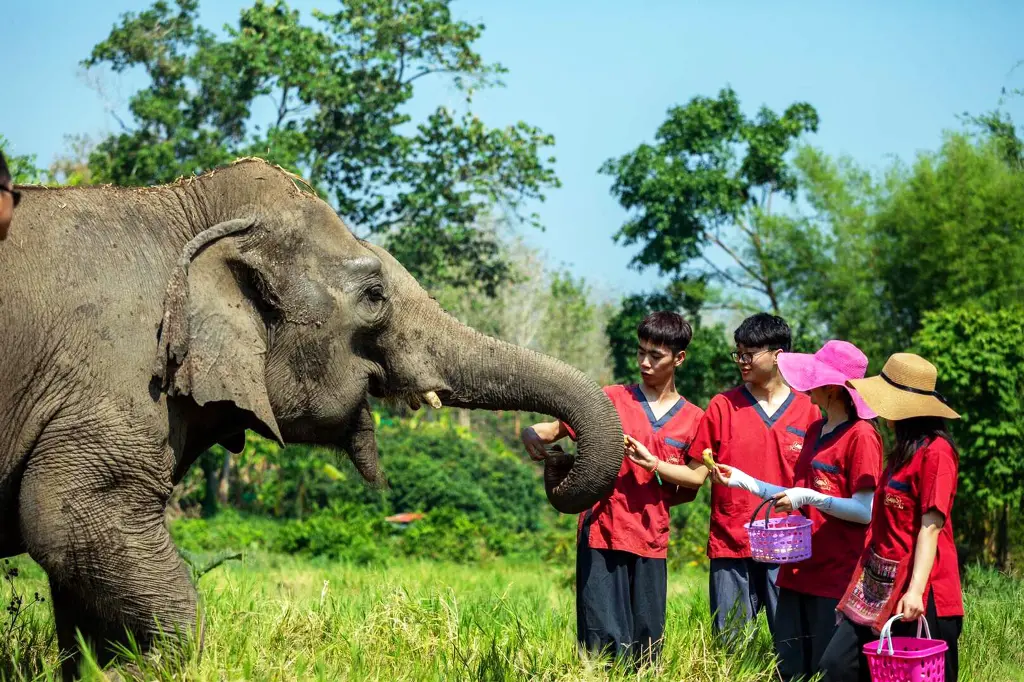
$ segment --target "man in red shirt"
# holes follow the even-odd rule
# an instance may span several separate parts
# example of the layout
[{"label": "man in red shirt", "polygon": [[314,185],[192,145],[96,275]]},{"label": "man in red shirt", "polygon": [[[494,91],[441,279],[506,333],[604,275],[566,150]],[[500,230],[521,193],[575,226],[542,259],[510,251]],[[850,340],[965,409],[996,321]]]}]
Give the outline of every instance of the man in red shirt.
[{"label": "man in red shirt", "polygon": [[[693,499],[693,491],[663,482],[659,476],[625,458],[611,495],[580,515],[578,525],[576,579],[577,640],[588,652],[629,656],[638,664],[653,662],[660,652],[666,613],[667,573],[666,561],[669,535],[669,506]],[[641,443],[662,462],[679,463],[689,448],[703,411],[680,396],[675,388],[675,372],[685,359],[686,349],[692,337],[692,328],[678,313],[663,311],[649,314],[638,327],[638,361],[642,381],[638,384],[609,386],[604,389],[619,414],[624,433]],[[523,430],[522,439],[532,459],[539,461],[547,456],[546,446],[573,433],[563,422],[538,423]]]},{"label": "man in red shirt", "polygon": [[[688,455],[690,469],[701,475],[700,484],[709,472],[701,460],[704,449],[712,449],[716,462],[736,467],[762,481],[787,488],[794,486],[794,467],[800,456],[806,431],[821,415],[808,396],[790,389],[779,374],[777,359],[780,353],[791,350],[791,330],[781,317],[760,312],[744,320],[734,333],[736,349],[732,356],[739,366],[743,384],[716,396],[711,400]],[[779,590],[775,582],[779,565],[755,562],[751,557],[748,534],[744,527],[761,500],[742,490],[715,484],[712,488],[709,540],[707,550],[710,561],[709,591],[714,631],[734,640],[737,629],[756,618],[761,608],[765,608],[769,627],[774,632]]]}]

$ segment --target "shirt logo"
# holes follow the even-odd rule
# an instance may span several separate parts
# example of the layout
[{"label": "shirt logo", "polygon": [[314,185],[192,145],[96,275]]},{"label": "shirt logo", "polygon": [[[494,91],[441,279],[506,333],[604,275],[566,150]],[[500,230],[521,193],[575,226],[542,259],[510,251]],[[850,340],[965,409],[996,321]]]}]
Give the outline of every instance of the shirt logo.
[{"label": "shirt logo", "polygon": [[789,447],[788,449],[794,452],[802,452],[802,441],[794,441]]},{"label": "shirt logo", "polygon": [[815,487],[819,490],[824,492],[831,491],[833,488],[832,482],[823,476],[818,476],[814,481]]},{"label": "shirt logo", "polygon": [[884,500],[885,506],[899,508],[897,509],[903,510],[906,508],[903,499],[899,496],[892,494],[886,494]]},{"label": "shirt logo", "polygon": [[680,461],[678,457],[672,456],[674,457],[669,457],[666,461],[669,463],[674,464],[678,464]]}]

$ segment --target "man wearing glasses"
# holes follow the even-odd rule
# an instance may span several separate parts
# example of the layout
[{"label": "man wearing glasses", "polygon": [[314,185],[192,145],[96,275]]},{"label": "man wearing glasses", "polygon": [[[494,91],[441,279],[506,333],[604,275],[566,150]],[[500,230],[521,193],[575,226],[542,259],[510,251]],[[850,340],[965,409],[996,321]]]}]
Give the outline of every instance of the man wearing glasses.
[{"label": "man wearing glasses", "polygon": [[0,154],[0,241],[5,240],[13,217],[13,211],[20,201],[20,193],[13,189],[13,184],[11,175],[8,168],[6,160],[1,151]]},{"label": "man wearing glasses", "polygon": [[[807,428],[821,416],[807,395],[793,391],[783,381],[777,365],[778,354],[791,350],[791,329],[781,317],[759,312],[745,320],[734,333],[736,349],[731,355],[741,374],[741,385],[712,398],[687,454],[691,468],[706,476],[706,470],[701,464],[703,449],[711,449],[718,463],[757,469],[759,480],[786,487],[793,486],[795,464],[800,455]],[[747,532],[743,527],[761,500],[745,491],[715,484],[712,488],[709,542],[710,574],[709,589],[714,631],[729,641],[738,642],[739,631],[764,607],[770,631],[774,633],[778,588],[774,582],[779,566],[752,561]]]}]

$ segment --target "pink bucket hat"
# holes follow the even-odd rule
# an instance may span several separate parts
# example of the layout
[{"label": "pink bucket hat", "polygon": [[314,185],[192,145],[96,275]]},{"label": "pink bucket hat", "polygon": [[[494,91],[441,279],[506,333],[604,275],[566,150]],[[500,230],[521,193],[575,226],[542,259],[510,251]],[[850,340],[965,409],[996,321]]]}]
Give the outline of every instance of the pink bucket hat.
[{"label": "pink bucket hat", "polygon": [[850,379],[862,379],[867,371],[868,361],[866,356],[854,345],[846,341],[830,340],[814,354],[790,353],[782,352],[778,358],[778,367],[786,382],[794,389],[804,392],[823,386],[843,386],[850,393],[859,417],[863,419],[871,419],[877,416],[857,392],[845,384]]}]

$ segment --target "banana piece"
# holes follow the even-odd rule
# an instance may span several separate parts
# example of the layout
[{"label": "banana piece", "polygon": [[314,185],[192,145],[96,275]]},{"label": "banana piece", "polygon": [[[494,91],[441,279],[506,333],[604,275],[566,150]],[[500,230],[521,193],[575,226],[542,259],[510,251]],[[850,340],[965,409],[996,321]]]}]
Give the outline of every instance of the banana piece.
[{"label": "banana piece", "polygon": [[704,464],[709,470],[714,468],[715,463],[712,450],[709,448],[702,451],[702,459]]}]

